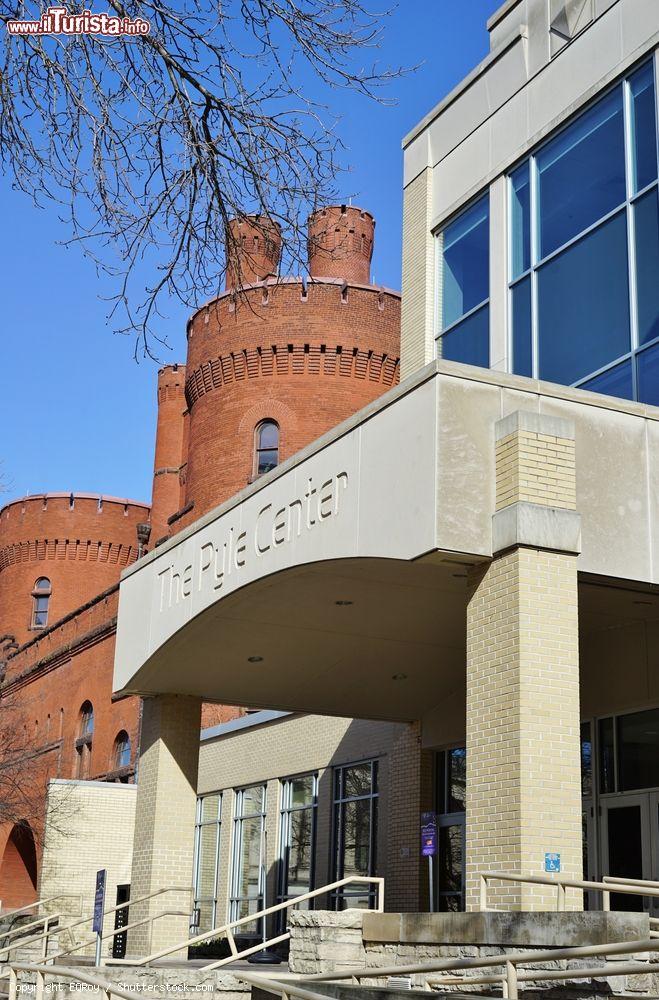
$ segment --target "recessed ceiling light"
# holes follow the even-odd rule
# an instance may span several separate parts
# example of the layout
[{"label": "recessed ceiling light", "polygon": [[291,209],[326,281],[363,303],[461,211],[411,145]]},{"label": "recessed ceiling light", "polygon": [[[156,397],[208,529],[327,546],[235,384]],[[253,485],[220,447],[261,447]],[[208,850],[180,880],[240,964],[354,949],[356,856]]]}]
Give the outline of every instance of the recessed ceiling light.
[{"label": "recessed ceiling light", "polygon": [[349,606],[353,604],[353,600],[337,600],[336,602],[335,600],[335,605],[340,606]]},{"label": "recessed ceiling light", "polygon": [[399,673],[392,675],[392,680],[396,681],[400,681],[408,679],[408,675],[404,673]]},{"label": "recessed ceiling light", "polygon": [[263,657],[258,655],[256,655],[248,657],[248,662],[253,663],[261,662],[263,661]]}]

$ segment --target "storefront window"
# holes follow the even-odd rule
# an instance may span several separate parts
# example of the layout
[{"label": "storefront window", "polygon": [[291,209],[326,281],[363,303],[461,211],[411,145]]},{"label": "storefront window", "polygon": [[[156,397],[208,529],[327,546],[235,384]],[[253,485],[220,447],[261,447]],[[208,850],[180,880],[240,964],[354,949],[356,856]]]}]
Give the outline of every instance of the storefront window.
[{"label": "storefront window", "polygon": [[[279,903],[310,891],[314,886],[314,852],[317,804],[317,774],[309,774],[287,779],[282,784],[282,803],[280,817]],[[286,923],[286,912],[282,911],[282,924]],[[300,904],[300,908],[309,908],[309,902]]]},{"label": "storefront window", "polygon": [[[363,876],[374,875],[376,867],[377,812],[378,796],[378,761],[367,761],[335,768],[334,773],[333,834],[334,851],[333,858],[333,881],[353,875]],[[338,910],[349,907],[368,908],[374,906],[376,898],[376,890],[363,884],[357,884],[343,888],[333,896],[333,903]]]},{"label": "storefront window", "polygon": [[218,792],[198,797],[195,830],[193,875],[194,907],[199,910],[198,934],[210,930],[216,925],[217,911],[218,870],[221,820],[222,794]]},{"label": "storefront window", "polygon": [[437,864],[436,908],[440,911],[459,911],[464,909],[464,871],[466,784],[466,750],[463,746],[437,752],[435,762],[436,785],[435,796],[435,807],[439,832]]},{"label": "storefront window", "polygon": [[[266,799],[266,788],[263,784],[241,789],[236,792],[234,820],[234,828],[230,907],[231,919],[238,919],[262,909],[263,879],[263,861],[262,854]],[[259,930],[256,921],[242,926],[242,934],[257,934]]]},{"label": "storefront window", "polygon": [[648,62],[579,116],[509,175],[510,223],[509,263],[512,370],[520,374],[645,402],[659,400],[659,284],[656,279],[659,266],[659,215],[654,70]]}]

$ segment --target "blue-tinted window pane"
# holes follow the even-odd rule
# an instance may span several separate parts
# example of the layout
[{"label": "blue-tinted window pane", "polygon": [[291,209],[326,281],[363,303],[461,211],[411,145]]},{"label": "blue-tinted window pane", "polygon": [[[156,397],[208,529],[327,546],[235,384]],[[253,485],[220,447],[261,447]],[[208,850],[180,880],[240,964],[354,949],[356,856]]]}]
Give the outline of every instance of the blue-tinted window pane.
[{"label": "blue-tinted window pane", "polygon": [[532,343],[531,320],[531,278],[529,275],[511,289],[512,328],[513,334],[513,373],[519,375],[532,376]]},{"label": "blue-tinted window pane", "polygon": [[638,199],[634,207],[634,217],[636,261],[637,305],[639,343],[643,344],[659,336],[659,202],[656,187]]},{"label": "blue-tinted window pane", "polygon": [[489,307],[485,306],[440,338],[438,352],[443,359],[456,361],[483,367],[489,367]]},{"label": "blue-tinted window pane", "polygon": [[638,397],[641,402],[659,406],[659,344],[642,351],[637,357],[638,389]]},{"label": "blue-tinted window pane", "polygon": [[633,389],[631,360],[627,360],[619,365],[580,385],[581,388],[608,395],[631,400],[633,399]]},{"label": "blue-tinted window pane", "polygon": [[257,471],[259,475],[266,473],[277,467],[278,462],[278,452],[275,450],[260,450],[258,456],[258,464]]},{"label": "blue-tinted window pane", "polygon": [[653,65],[649,62],[630,78],[631,106],[631,125],[634,192],[640,190],[657,178],[657,141]]},{"label": "blue-tinted window pane", "polygon": [[439,237],[442,254],[441,283],[441,304],[442,330],[451,324],[489,297],[489,217],[488,196],[485,196],[446,228]]},{"label": "blue-tinted window pane", "polygon": [[539,374],[541,378],[561,384],[570,384],[605,366],[630,350],[626,217],[623,211],[538,270]]},{"label": "blue-tinted window pane", "polygon": [[511,175],[511,279],[514,279],[524,272],[529,269],[531,263],[530,256],[530,203],[529,160]]},{"label": "blue-tinted window pane", "polygon": [[539,197],[541,258],[545,256],[593,224],[623,202],[626,198],[622,88],[618,87],[561,133],[537,154]]},{"label": "blue-tinted window pane", "polygon": [[278,441],[279,435],[277,425],[273,422],[267,422],[262,424],[259,430],[259,447],[263,449],[269,448],[273,449],[278,447]]}]

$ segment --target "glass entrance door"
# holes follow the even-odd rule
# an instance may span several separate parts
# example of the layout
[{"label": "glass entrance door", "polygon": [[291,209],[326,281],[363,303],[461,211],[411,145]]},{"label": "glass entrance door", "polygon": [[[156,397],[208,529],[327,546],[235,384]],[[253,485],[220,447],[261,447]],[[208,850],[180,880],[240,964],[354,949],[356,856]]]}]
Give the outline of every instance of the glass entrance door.
[{"label": "glass entrance door", "polygon": [[[654,792],[649,795],[650,828],[651,840],[652,864],[652,879],[659,882],[659,792]],[[652,916],[659,917],[659,896],[650,898],[650,905],[649,910]]]},{"label": "glass entrance door", "polygon": [[[654,878],[653,865],[653,841],[657,841],[659,811],[654,812],[654,827],[651,822],[650,798],[656,799],[657,795],[642,794],[638,795],[620,795],[610,799],[601,798],[601,852],[603,873],[628,878],[650,879]],[[647,901],[643,897],[616,893],[611,894],[611,908],[615,910],[639,911],[647,908]]]}]

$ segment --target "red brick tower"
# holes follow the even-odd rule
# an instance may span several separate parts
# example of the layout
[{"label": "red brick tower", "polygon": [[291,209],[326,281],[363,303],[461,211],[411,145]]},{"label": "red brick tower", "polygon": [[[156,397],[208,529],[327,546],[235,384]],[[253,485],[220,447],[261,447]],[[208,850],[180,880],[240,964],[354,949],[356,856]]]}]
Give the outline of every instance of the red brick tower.
[{"label": "red brick tower", "polygon": [[399,380],[400,294],[369,284],[375,222],[370,214],[354,207],[334,206],[312,214],[309,224],[309,260],[311,279],[266,277],[276,270],[279,247],[277,231],[265,242],[262,222],[254,235],[245,221],[240,226],[252,259],[240,264],[240,272],[266,279],[244,285],[239,295],[230,287],[235,269],[229,269],[227,291],[195,312],[188,324],[188,350],[185,391],[190,416],[185,491],[180,513],[170,525],[173,533],[244,488],[273,460],[281,462],[382,394]]},{"label": "red brick tower", "polygon": [[150,547],[168,535],[168,518],[181,508],[181,469],[184,459],[186,431],[185,366],[175,364],[161,368],[158,374],[158,410],[152,495]]},{"label": "red brick tower", "polygon": [[324,208],[312,214],[308,224],[308,245],[309,271],[312,277],[335,277],[362,284],[370,284],[370,265],[373,253],[375,221],[372,215],[356,207],[343,205]]},{"label": "red brick tower", "polygon": [[227,239],[227,263],[225,288],[234,288],[240,283],[244,285],[261,281],[276,274],[281,251],[281,233],[277,223],[262,217],[231,220],[229,224],[231,239]]},{"label": "red brick tower", "polygon": [[16,644],[20,645],[117,582],[123,568],[136,559],[138,551],[137,525],[148,520],[149,506],[135,502],[86,494],[49,493],[12,501],[0,510],[0,650],[10,651]]}]

